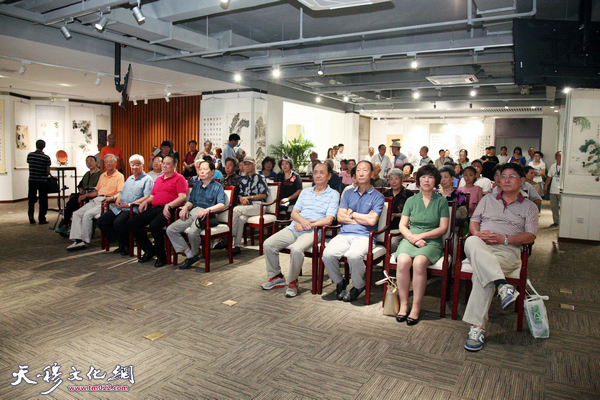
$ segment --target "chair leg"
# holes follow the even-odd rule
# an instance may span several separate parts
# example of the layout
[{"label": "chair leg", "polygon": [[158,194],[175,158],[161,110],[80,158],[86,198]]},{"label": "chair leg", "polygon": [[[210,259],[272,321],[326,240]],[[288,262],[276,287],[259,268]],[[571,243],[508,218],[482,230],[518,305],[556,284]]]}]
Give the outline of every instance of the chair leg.
[{"label": "chair leg", "polygon": [[177,266],[178,262],[178,254],[177,252],[173,252],[172,260],[173,262],[173,266]]},{"label": "chair leg", "polygon": [[318,264],[317,259],[313,254],[312,259],[312,287],[311,291],[313,295],[318,293],[317,292],[318,272]]},{"label": "chair leg", "polygon": [[250,233],[251,245],[254,246],[255,244],[254,237],[255,233],[254,232],[254,228],[250,227]]},{"label": "chair leg", "polygon": [[262,256],[263,254],[263,247],[264,235],[264,231],[265,227],[263,226],[261,226],[259,232],[259,255]]},{"label": "chair leg", "polygon": [[317,279],[318,283],[317,294],[322,294],[324,275],[324,265],[322,259],[319,259],[318,266],[318,274]]},{"label": "chair leg", "polygon": [[172,264],[172,246],[167,234],[165,232],[165,244],[167,256],[167,264]]},{"label": "chair leg", "polygon": [[372,276],[372,265],[368,265],[366,269],[366,279],[365,300],[365,305],[370,305],[371,286]]},{"label": "chair leg", "polygon": [[456,321],[457,317],[457,312],[459,299],[460,283],[460,276],[455,275],[454,280],[455,278],[454,285],[454,289],[452,303],[452,308],[451,319]]},{"label": "chair leg", "polygon": [[129,252],[130,257],[133,257],[134,255],[134,250],[133,248],[134,244],[134,240],[133,236],[130,231],[129,236]]},{"label": "chair leg", "polygon": [[229,235],[228,240],[228,247],[229,263],[232,264],[233,262],[233,247],[232,249],[233,243],[233,236],[231,235]]},{"label": "chair leg", "polygon": [[517,331],[521,332],[523,328],[524,308],[524,294],[522,294],[517,300],[517,304],[518,314],[517,319],[518,317],[517,324]]},{"label": "chair leg", "polygon": [[211,245],[211,241],[209,236],[205,235],[205,237],[203,241],[202,242],[202,252],[204,256],[205,266],[205,273],[211,272],[210,271],[210,257]]},{"label": "chair leg", "polygon": [[449,277],[447,275],[442,277],[441,300],[440,311],[440,316],[441,318],[445,318],[446,305],[447,289],[448,281]]}]

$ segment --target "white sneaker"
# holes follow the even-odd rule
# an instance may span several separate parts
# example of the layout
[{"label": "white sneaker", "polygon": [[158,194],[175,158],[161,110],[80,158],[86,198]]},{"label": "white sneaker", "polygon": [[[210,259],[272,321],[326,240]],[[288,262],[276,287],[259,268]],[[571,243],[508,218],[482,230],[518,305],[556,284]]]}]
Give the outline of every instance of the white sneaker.
[{"label": "white sneaker", "polygon": [[471,351],[479,351],[483,346],[485,338],[484,339],[485,329],[481,328],[474,325],[471,325],[468,337],[464,346],[466,350]]},{"label": "white sneaker", "polygon": [[285,278],[283,277],[276,276],[271,278],[268,282],[266,282],[261,285],[262,289],[267,290],[269,290],[284,287],[286,282]]},{"label": "white sneaker", "polygon": [[505,285],[500,286],[498,290],[498,294],[501,299],[501,309],[505,309],[516,300],[519,295],[519,293],[512,285],[508,284],[503,284]]},{"label": "white sneaker", "polygon": [[289,283],[288,288],[287,288],[285,293],[285,297],[290,298],[296,297],[298,293],[298,281],[296,280],[294,281]]},{"label": "white sneaker", "polygon": [[72,244],[66,248],[68,251],[72,251],[77,250],[84,249],[88,246],[87,245],[85,242],[81,241],[82,242],[76,242]]}]

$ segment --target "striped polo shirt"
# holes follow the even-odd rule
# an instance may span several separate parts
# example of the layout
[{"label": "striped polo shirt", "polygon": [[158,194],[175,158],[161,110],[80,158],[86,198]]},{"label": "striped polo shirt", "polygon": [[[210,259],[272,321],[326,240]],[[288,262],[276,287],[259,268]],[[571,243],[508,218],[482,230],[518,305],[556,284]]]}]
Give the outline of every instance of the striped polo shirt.
[{"label": "striped polo shirt", "polygon": [[512,236],[523,233],[532,233],[536,236],[537,230],[539,214],[536,204],[519,194],[518,200],[508,205],[502,197],[501,192],[496,195],[489,194],[483,197],[473,214],[471,221],[476,222],[480,224],[480,230],[486,230],[494,233]]},{"label": "striped polo shirt", "polygon": [[47,171],[47,167],[51,165],[51,160],[49,156],[45,154],[41,150],[37,150],[28,154],[27,158],[27,162],[29,165],[29,180],[33,181],[46,182],[48,174]]}]

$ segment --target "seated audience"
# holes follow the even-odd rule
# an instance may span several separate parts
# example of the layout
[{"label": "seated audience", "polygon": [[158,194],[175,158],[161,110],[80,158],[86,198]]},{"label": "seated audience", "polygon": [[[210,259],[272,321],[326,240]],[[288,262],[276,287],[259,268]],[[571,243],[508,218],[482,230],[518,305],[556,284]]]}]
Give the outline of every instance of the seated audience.
[{"label": "seated audience", "polygon": [[233,211],[232,233],[235,238],[233,253],[236,255],[241,253],[241,244],[244,226],[250,216],[260,215],[260,204],[266,200],[268,192],[268,185],[265,177],[257,173],[255,169],[255,159],[247,155],[242,164],[245,171],[246,175],[242,177],[239,187],[238,197],[240,205],[236,206]]},{"label": "seated audience", "polygon": [[106,172],[102,173],[98,181],[95,191],[78,196],[80,201],[87,200],[91,200],[73,213],[71,228],[69,239],[75,242],[66,248],[71,251],[86,248],[90,241],[93,230],[93,218],[101,212],[102,202],[113,201],[115,196],[122,190],[124,182],[124,176],[116,169],[118,157],[112,154],[107,154],[104,158],[104,165]]},{"label": "seated audience", "polygon": [[196,157],[199,153],[197,149],[197,143],[195,140],[191,140],[188,144],[189,151],[186,155],[183,160],[183,175],[186,179],[196,175],[196,169],[194,163]]},{"label": "seated audience", "polygon": [[[404,322],[412,326],[419,322],[422,300],[425,292],[427,281],[427,267],[435,263],[442,257],[444,246],[442,237],[448,229],[449,219],[448,203],[445,198],[433,191],[439,185],[441,178],[440,172],[432,165],[425,165],[418,170],[416,182],[422,191],[407,200],[403,210],[399,228],[403,238],[398,247],[395,254],[397,266],[397,279],[400,302],[400,309],[396,319],[400,323]],[[409,289],[411,281],[411,268],[412,272],[413,299],[412,308],[409,310]]]},{"label": "seated audience", "polygon": [[507,148],[506,146],[502,146],[501,149],[501,153],[502,154],[498,155],[499,162],[500,164],[504,164],[506,163],[510,160],[511,156],[507,155]]},{"label": "seated audience", "polygon": [[223,172],[223,166],[222,151],[221,147],[216,147],[214,150],[214,158],[215,170],[219,170],[219,171]]},{"label": "seated audience", "polygon": [[404,165],[402,170],[406,179],[412,179],[413,177],[414,166],[412,164],[408,163]]},{"label": "seated audience", "polygon": [[342,184],[344,187],[351,184],[352,183],[351,172],[352,168],[348,166],[348,160],[345,159],[341,161],[341,171],[339,175],[341,180]]},{"label": "seated audience", "polygon": [[[541,208],[542,198],[537,191],[535,186],[533,186],[526,180],[521,187],[520,193],[526,198],[535,203],[539,211]],[[496,185],[491,193],[496,196],[501,189],[500,183],[501,181],[500,177],[501,173],[500,174],[501,165],[499,164],[495,170],[495,177],[494,175]],[[523,167],[524,172],[525,174],[529,166]]]},{"label": "seated audience", "polygon": [[310,161],[307,166],[307,170],[306,175],[308,176],[312,176],[314,167],[315,166],[321,162],[318,159],[318,153],[317,153],[313,151],[310,155]]},{"label": "seated audience", "polygon": [[[490,192],[492,188],[492,181],[488,178],[481,176],[483,169],[483,163],[478,159],[472,161],[471,166],[475,171],[475,177],[474,184],[482,188],[483,194]],[[461,187],[465,186],[464,175],[460,182],[458,186]],[[493,171],[492,175],[493,177]],[[493,166],[492,169],[493,170]]]},{"label": "seated audience", "polygon": [[[377,230],[378,222],[385,200],[384,196],[370,185],[373,169],[372,164],[367,161],[360,161],[356,168],[356,174],[359,186],[353,190],[345,192],[338,209],[337,220],[341,225],[340,232],[328,243],[323,252],[322,259],[330,277],[336,285],[336,298],[348,302],[355,301],[365,288],[365,274],[366,268],[364,259],[369,247],[374,244],[369,242],[369,233]],[[345,254],[350,268],[353,288],[346,292],[347,283],[340,272],[339,261]]]},{"label": "seated audience", "polygon": [[[342,185],[340,176],[333,170],[333,171],[329,180],[329,186],[333,189],[340,193],[342,189],[341,188]],[[325,159],[325,163],[329,164],[333,169],[334,164],[334,161],[330,159]]]},{"label": "seated audience", "polygon": [[458,188],[464,193],[470,193],[470,200],[468,216],[469,218],[473,213],[475,208],[481,199],[483,195],[482,189],[474,184],[474,180],[477,173],[474,167],[470,166],[465,168],[464,170],[462,182],[464,181],[464,185]]},{"label": "seated audience", "polygon": [[455,177],[454,175],[454,180],[458,182],[454,183],[454,186],[458,187],[461,179],[462,179],[463,175],[463,168],[461,164],[460,163],[456,163],[454,167]]},{"label": "seated audience", "polygon": [[[212,150],[213,143],[209,140],[206,140],[203,145],[204,145],[204,147],[202,151],[198,154],[202,154],[201,155],[204,160],[205,155],[211,157],[211,163],[213,160],[214,156]],[[216,154],[216,150],[215,148],[215,152]]]},{"label": "seated audience", "polygon": [[120,193],[114,197],[115,206],[105,213],[98,219],[97,224],[100,229],[110,244],[118,240],[119,246],[113,251],[122,255],[129,255],[129,232],[127,226],[127,222],[130,216],[130,207],[133,207],[134,213],[137,213],[138,205],[145,200],[150,195],[154,182],[151,177],[143,171],[144,159],[141,155],[135,154],[129,158],[129,162],[132,175],[126,180]]},{"label": "seated audience", "polygon": [[276,183],[281,183],[280,190],[280,196],[281,210],[286,212],[287,217],[292,211],[295,203],[302,190],[302,180],[299,174],[293,170],[294,166],[293,160],[285,155],[280,161],[278,165],[281,171],[276,175],[275,180]]},{"label": "seated audience", "polygon": [[466,197],[460,189],[455,189],[453,184],[454,176],[454,169],[449,166],[444,166],[440,171],[441,178],[440,185],[440,189],[435,189],[436,192],[445,197],[448,202],[455,201],[457,208],[456,218],[460,220],[467,218],[467,210]]},{"label": "seated audience", "polygon": [[[286,297],[291,298],[298,294],[298,277],[302,269],[304,258],[304,252],[311,248],[314,238],[314,228],[322,226],[331,225],[337,214],[340,194],[329,187],[327,183],[330,176],[333,172],[328,164],[319,163],[313,168],[314,186],[302,190],[291,214],[292,223],[288,227],[269,237],[264,243],[268,281],[262,285],[263,290],[268,290],[282,287],[287,284]],[[287,282],[281,271],[279,260],[279,250],[290,246],[290,267]]]},{"label": "seated audience", "polygon": [[384,179],[380,177],[381,169],[381,165],[377,162],[373,164],[373,170],[370,183],[373,187],[383,188],[388,186],[388,182]]},{"label": "seated audience", "polygon": [[447,161],[451,161],[446,157],[446,150],[444,149],[440,149],[439,152],[439,158],[435,160],[434,164],[436,168],[440,169],[444,166]]},{"label": "seated audience", "polygon": [[478,351],[483,347],[486,323],[488,319],[488,311],[496,291],[500,299],[502,309],[506,309],[520,295],[513,286],[507,283],[505,276],[514,270],[521,267],[521,245],[533,243],[536,237],[539,214],[534,204],[520,195],[520,188],[525,180],[522,166],[515,163],[508,163],[501,166],[501,191],[496,195],[491,194],[484,197],[471,218],[470,227],[471,236],[465,241],[465,253],[473,268],[472,289],[462,321],[472,324],[464,347],[469,351]]},{"label": "seated audience", "polygon": [[[127,226],[139,244],[144,253],[138,262],[143,263],[149,262],[156,255],[155,267],[158,268],[166,265],[166,253],[163,229],[172,218],[175,209],[185,203],[188,185],[184,177],[176,171],[177,167],[177,160],[169,155],[163,158],[163,175],[156,179],[150,196],[139,205],[139,213],[127,221]],[[154,239],[154,246],[150,241],[144,229],[147,224]]]},{"label": "seated audience", "polygon": [[268,156],[263,159],[261,166],[262,164],[262,170],[258,172],[261,175],[268,179],[275,179],[275,178],[277,174],[273,171],[275,164],[275,159],[272,157]]},{"label": "seated audience", "polygon": [[[397,233],[399,229],[399,225],[402,213],[406,200],[414,195],[414,193],[403,186],[404,173],[400,169],[392,168],[388,173],[390,189],[389,189],[383,193],[385,197],[389,197],[393,198],[391,215],[390,230]],[[390,252],[394,252],[398,246],[399,243],[402,238],[401,236],[393,236],[391,242],[391,248]]]},{"label": "seated audience", "polygon": [[[176,252],[185,254],[186,258],[185,262],[178,268],[183,269],[188,269],[200,259],[198,255],[201,242],[201,231],[210,223],[209,212],[221,212],[225,207],[225,195],[223,187],[212,178],[215,171],[215,167],[213,161],[203,160],[197,160],[196,165],[198,181],[194,186],[189,197],[179,213],[179,219],[167,227],[167,234]],[[189,245],[181,234],[189,228],[187,235]],[[204,221],[204,225],[199,225],[199,221]]]},{"label": "seated audience", "polygon": [[157,178],[163,174],[162,169],[162,161],[163,161],[162,157],[158,155],[158,156],[153,157],[152,162],[152,169],[147,175],[154,181],[156,181],[156,177]]},{"label": "seated audience", "polygon": [[463,169],[471,165],[471,164],[468,157],[468,151],[465,149],[461,149],[459,152],[459,157],[457,161],[457,163],[461,165]]},{"label": "seated audience", "polygon": [[56,231],[58,234],[66,235],[69,231],[69,227],[74,210],[75,212],[79,207],[79,202],[86,198],[80,199],[80,196],[94,191],[100,177],[103,171],[98,167],[95,156],[86,156],[86,165],[89,170],[84,175],[82,179],[77,186],[78,194],[75,193],[71,195],[64,208],[63,219]]},{"label": "seated audience", "polygon": [[342,192],[342,197],[344,193],[349,190],[352,190],[358,186],[358,182],[356,178],[356,167],[353,167],[351,171],[352,184],[345,187],[343,191]]},{"label": "seated audience", "polygon": [[233,157],[230,157],[225,160],[224,168],[225,172],[225,177],[220,181],[221,185],[225,187],[232,186],[237,188],[239,185],[241,180],[241,176],[237,174],[236,170],[238,163],[237,158]]},{"label": "seated audience", "polygon": [[164,159],[167,156],[172,156],[172,157],[177,159],[177,162],[179,162],[179,157],[173,149],[173,145],[171,140],[166,140],[161,143],[160,149],[156,152],[155,156],[157,155]]},{"label": "seated audience", "polygon": [[[223,175],[222,172],[217,169],[216,170],[216,165],[214,171],[212,179],[219,180],[219,182],[223,179]],[[202,161],[213,162],[214,165],[214,163],[212,157],[208,156],[203,156],[203,159],[201,160],[196,160],[196,164],[195,165],[197,169],[198,167],[197,161]],[[194,183],[198,181],[198,178],[197,178]],[[191,184],[191,179],[190,182]]]}]

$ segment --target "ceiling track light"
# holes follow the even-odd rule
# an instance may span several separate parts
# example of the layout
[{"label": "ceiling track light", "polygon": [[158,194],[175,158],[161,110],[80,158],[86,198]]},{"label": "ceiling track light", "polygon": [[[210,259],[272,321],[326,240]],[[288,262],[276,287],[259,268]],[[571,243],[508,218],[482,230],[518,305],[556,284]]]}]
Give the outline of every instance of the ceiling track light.
[{"label": "ceiling track light", "polygon": [[472,109],[473,108],[473,104],[471,103],[469,103],[469,108]]},{"label": "ceiling track light", "polygon": [[168,104],[170,102],[170,98],[167,96],[165,96],[165,100]]},{"label": "ceiling track light", "polygon": [[140,0],[138,0],[137,5],[132,10],[134,17],[138,23],[141,23],[145,21],[145,17],[142,12],[141,9],[141,7]]},{"label": "ceiling track light", "polygon": [[437,108],[437,104],[435,102],[433,105],[433,109],[436,109]]},{"label": "ceiling track light", "polygon": [[413,91],[412,96],[414,99],[418,99],[420,96],[420,94],[418,90],[414,90],[416,91]]},{"label": "ceiling track light", "polygon": [[148,103],[148,98],[146,97],[144,97],[144,104],[147,105]]},{"label": "ceiling track light", "polygon": [[320,76],[324,75],[323,67],[322,62],[317,72],[318,75]]},{"label": "ceiling track light", "polygon": [[280,66],[275,66],[272,72],[272,73],[275,78],[279,78],[281,75],[281,71],[279,67]]},{"label": "ceiling track light", "polygon": [[240,82],[242,79],[242,77],[240,73],[238,72],[236,72],[234,76],[234,81],[236,82]]},{"label": "ceiling track light", "polygon": [[418,69],[419,64],[417,58],[416,54],[415,53],[414,59],[411,63],[411,67],[414,69]]},{"label": "ceiling track light", "polygon": [[21,76],[22,75],[26,72],[26,67],[24,62],[22,62],[22,66],[20,68],[18,72]]},{"label": "ceiling track light", "polygon": [[321,101],[321,97],[319,96],[317,96],[315,100],[316,100],[317,103],[320,103]]},{"label": "ceiling track light", "polygon": [[67,26],[67,25],[66,21],[65,23],[60,29],[61,33],[62,33],[66,40],[68,40],[72,38],[72,35],[69,30]]},{"label": "ceiling track light", "polygon": [[169,90],[169,85],[167,85],[164,90],[164,93],[167,97],[171,95],[171,92]]},{"label": "ceiling track light", "polygon": [[103,31],[108,21],[106,15],[105,17],[101,11],[101,15],[99,19],[94,25],[95,29],[101,32]]},{"label": "ceiling track light", "polygon": [[96,86],[100,85],[101,81],[102,81],[101,76],[102,75],[98,74],[95,83]]},{"label": "ceiling track light", "polygon": [[134,97],[133,102],[134,106],[135,106],[139,105],[137,103],[137,101]]},{"label": "ceiling track light", "polygon": [[470,91],[470,95],[471,97],[475,97],[477,93],[476,90],[475,91],[474,89]]}]

